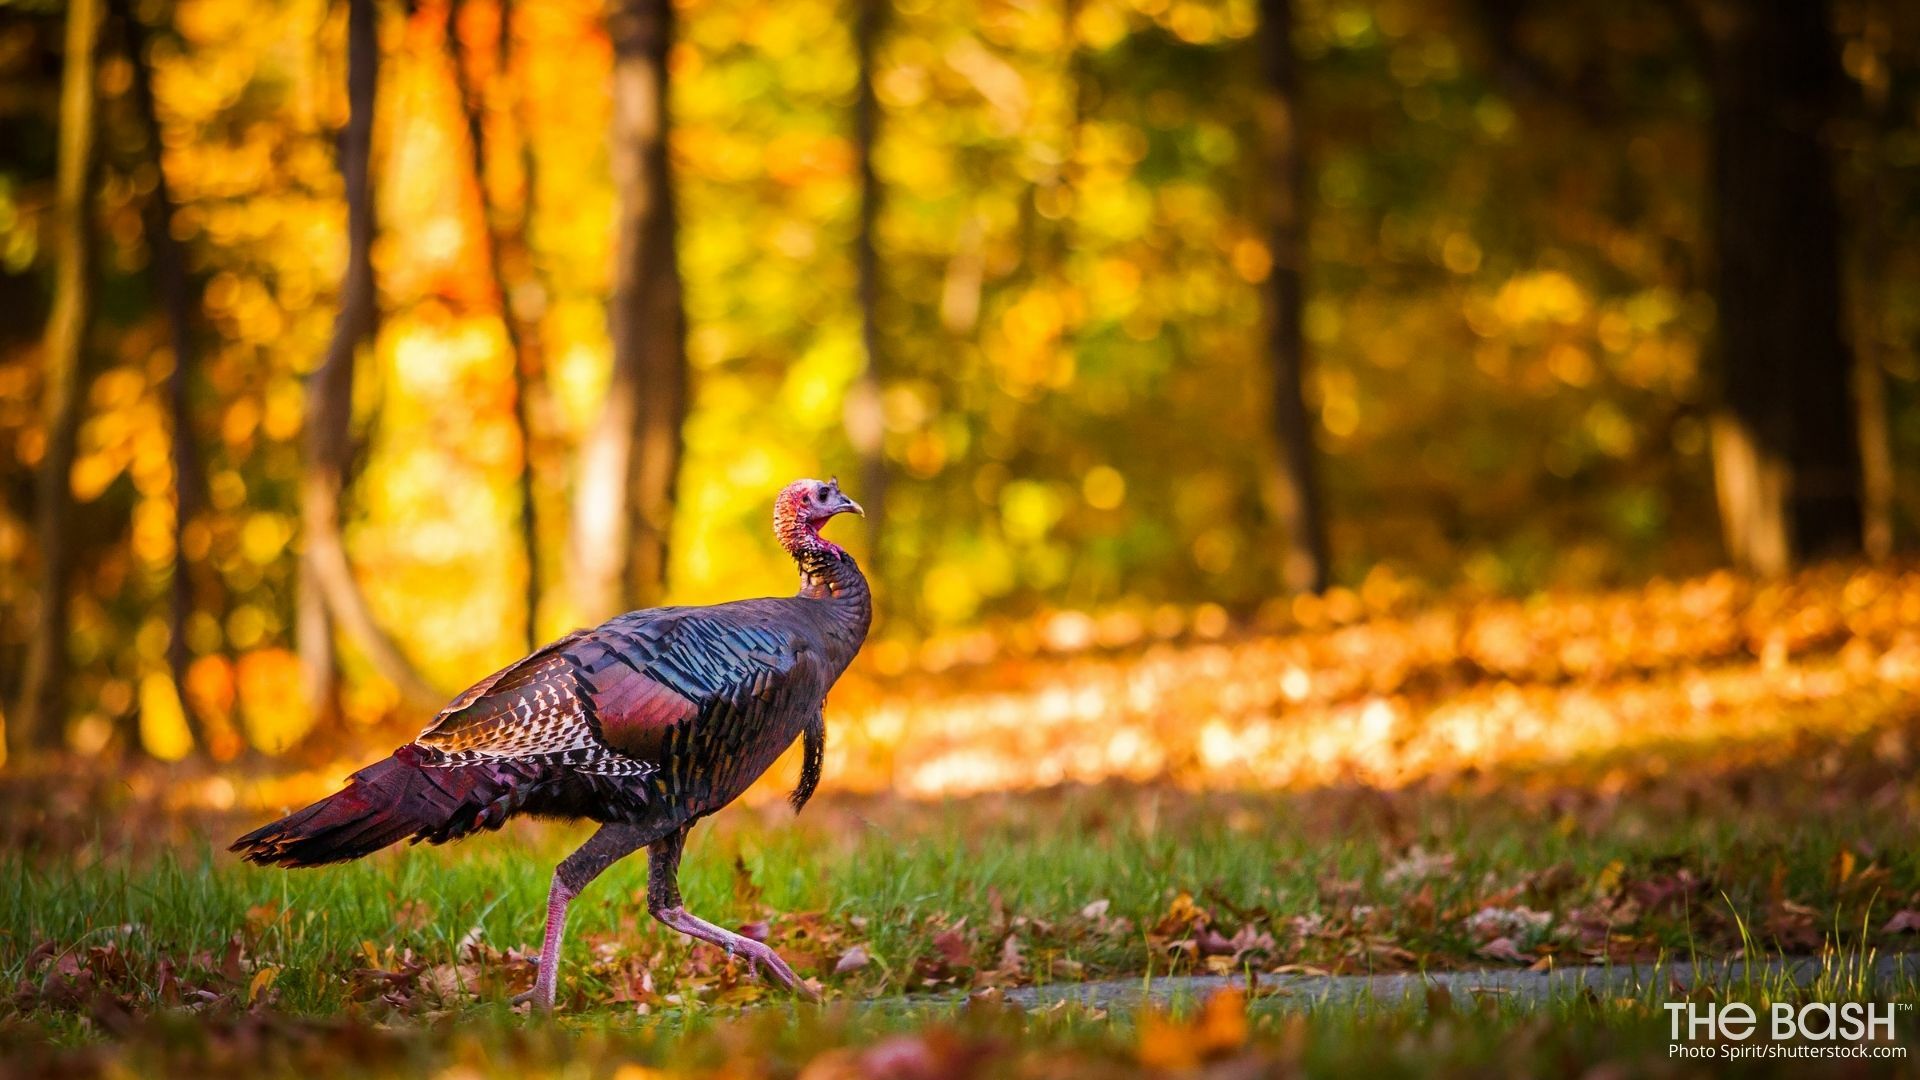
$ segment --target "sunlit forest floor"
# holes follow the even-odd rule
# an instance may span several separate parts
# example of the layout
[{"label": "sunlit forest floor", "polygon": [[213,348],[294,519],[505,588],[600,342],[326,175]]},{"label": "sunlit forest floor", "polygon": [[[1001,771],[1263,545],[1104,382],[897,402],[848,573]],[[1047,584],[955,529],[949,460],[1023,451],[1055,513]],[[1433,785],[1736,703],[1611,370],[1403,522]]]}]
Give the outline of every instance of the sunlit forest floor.
[{"label": "sunlit forest floor", "polygon": [[[1102,642],[1101,621],[1042,624],[1023,645],[944,644],[838,694],[825,792],[796,820],[777,798],[786,775],[696,830],[682,878],[689,909],[770,941],[827,994],[824,1011],[770,993],[721,953],[668,934],[645,917],[643,861],[618,864],[575,904],[561,986],[562,1028],[529,1024],[503,1003],[529,984],[550,867],[586,829],[528,822],[450,849],[410,849],[323,871],[289,873],[236,866],[223,842],[351,766],[243,780],[235,768],[47,764],[8,776],[0,821],[0,1058],[17,1070],[309,1070],[328,1063],[373,1071],[559,1068],[612,1076],[621,1065],[740,1075],[1117,1074],[1210,1061],[1221,1069],[1554,1070],[1599,1060],[1664,1069],[1666,1020],[1654,996],[1560,1001],[1542,1011],[1492,999],[1404,1009],[1320,1009],[1283,998],[1129,1017],[1065,1008],[1022,1013],[994,1003],[996,988],[1094,978],[1284,970],[1344,973],[1631,962],[1780,953],[1862,955],[1920,949],[1920,789],[1911,776],[1920,745],[1920,572],[1827,569],[1775,587],[1718,577],[1615,594],[1417,606],[1380,596],[1266,631],[1192,625]],[[862,1007],[905,994],[939,1005]]]}]

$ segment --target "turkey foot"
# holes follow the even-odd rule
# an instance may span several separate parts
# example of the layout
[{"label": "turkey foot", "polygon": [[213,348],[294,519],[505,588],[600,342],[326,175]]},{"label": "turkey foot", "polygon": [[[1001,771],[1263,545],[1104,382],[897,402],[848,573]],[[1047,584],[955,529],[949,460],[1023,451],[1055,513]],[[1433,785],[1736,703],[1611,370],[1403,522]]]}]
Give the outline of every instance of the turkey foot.
[{"label": "turkey foot", "polygon": [[718,946],[730,953],[744,956],[753,968],[759,969],[785,989],[814,1002],[820,1001],[820,996],[794,973],[790,966],[770,947],[702,920],[676,905],[655,911],[654,915],[662,923],[692,938]]}]

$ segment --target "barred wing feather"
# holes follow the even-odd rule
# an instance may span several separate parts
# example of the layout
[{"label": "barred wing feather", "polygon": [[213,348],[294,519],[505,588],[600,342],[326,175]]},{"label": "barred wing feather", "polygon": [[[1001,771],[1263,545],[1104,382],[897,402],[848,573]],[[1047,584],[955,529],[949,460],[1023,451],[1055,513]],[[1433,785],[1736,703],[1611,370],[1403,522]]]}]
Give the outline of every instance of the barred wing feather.
[{"label": "barred wing feather", "polygon": [[713,610],[657,609],[618,618],[591,631],[576,631],[480,682],[453,701],[420,735],[415,743],[437,753],[434,764],[459,765],[492,759],[541,760],[603,775],[646,776],[658,771],[675,751],[675,732],[737,721],[741,714],[782,707],[799,693],[824,693],[824,674],[804,638],[762,620],[726,618]]}]

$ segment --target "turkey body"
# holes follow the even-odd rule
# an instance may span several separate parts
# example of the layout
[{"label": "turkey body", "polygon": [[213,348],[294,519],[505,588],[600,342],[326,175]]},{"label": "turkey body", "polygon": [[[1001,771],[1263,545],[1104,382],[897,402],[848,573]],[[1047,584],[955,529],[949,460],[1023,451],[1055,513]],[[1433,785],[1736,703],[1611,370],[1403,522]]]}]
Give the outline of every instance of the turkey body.
[{"label": "turkey body", "polygon": [[454,699],[413,741],[357,773],[339,793],[239,838],[232,847],[252,862],[302,868],[355,859],[402,840],[442,843],[498,827],[520,813],[597,822],[603,829],[557,868],[534,1002],[550,1006],[565,906],[607,865],[643,846],[650,852],[649,908],[675,929],[745,954],[791,987],[793,974],[769,949],[685,914],[675,884],[681,845],[691,823],[730,804],[798,738],[804,740],[802,775],[792,803],[801,808],[818,782],[825,738],[823,699],[863,644],[873,614],[867,583],[851,556],[819,536],[818,527],[837,513],[860,510],[832,484],[797,480],[776,502],[776,533],[799,567],[802,587],[796,596],[634,611],[568,635],[482,680]]},{"label": "turkey body", "polygon": [[[823,697],[853,656],[818,602],[766,598],[699,609],[663,608],[625,614],[584,634],[563,639],[516,668],[510,668],[470,706],[449,710],[415,741],[427,754],[458,767],[483,768],[517,758],[536,765],[530,782],[510,796],[523,812],[667,830],[683,826],[732,802],[805,732],[822,724]],[[500,751],[501,744],[523,743],[524,750]]]}]

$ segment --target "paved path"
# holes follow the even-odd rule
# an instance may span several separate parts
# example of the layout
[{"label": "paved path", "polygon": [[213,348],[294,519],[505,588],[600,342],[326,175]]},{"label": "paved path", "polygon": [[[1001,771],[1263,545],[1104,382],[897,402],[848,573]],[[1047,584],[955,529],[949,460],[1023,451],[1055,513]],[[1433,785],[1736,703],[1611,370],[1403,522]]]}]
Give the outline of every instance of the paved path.
[{"label": "paved path", "polygon": [[[1456,1002],[1470,1002],[1475,995],[1491,993],[1521,1004],[1536,1005],[1588,989],[1605,996],[1622,996],[1653,988],[1663,1000],[1703,979],[1716,983],[1811,986],[1828,974],[1837,985],[1856,986],[1863,972],[1836,962],[1830,967],[1818,958],[1778,958],[1764,961],[1726,960],[1560,968],[1549,972],[1514,969],[1373,975],[1322,976],[1302,974],[1263,975],[1258,979],[1262,997],[1271,994],[1300,1008],[1373,1002],[1388,1005],[1425,1002],[1429,986],[1445,986]],[[1154,979],[1149,986],[1141,978],[1022,987],[1003,991],[1003,1001],[1030,1009],[1067,1001],[1104,1009],[1133,1009],[1146,1000],[1163,1004],[1175,999],[1199,1000],[1220,989],[1246,987],[1246,978],[1237,976],[1186,976]],[[1866,980],[1870,988],[1913,990],[1920,981],[1920,953],[1879,956]],[[929,1005],[942,999],[917,999]]]}]

